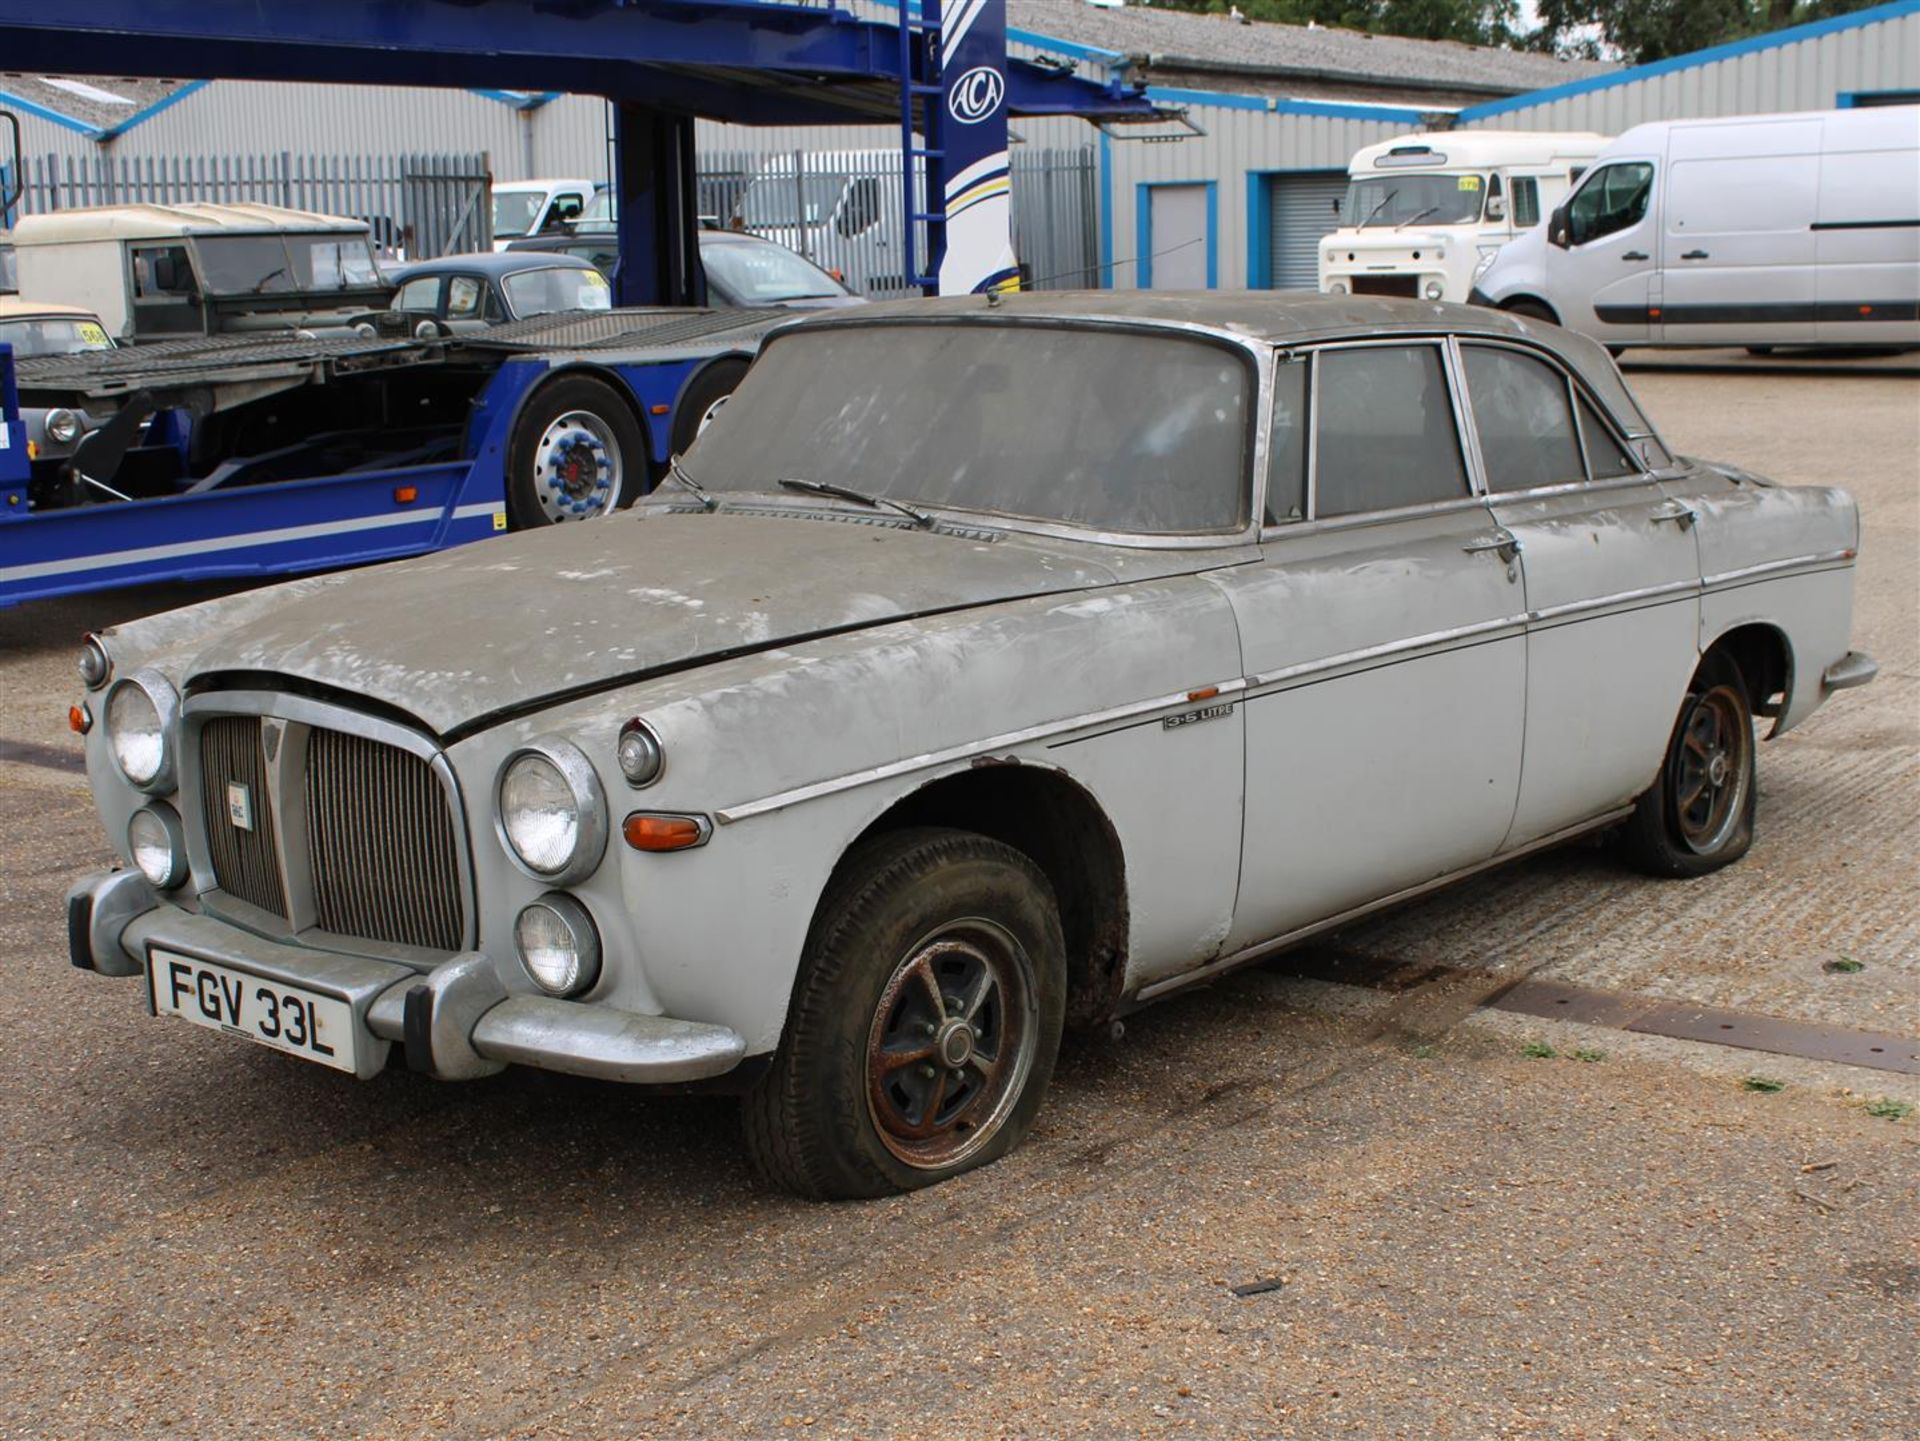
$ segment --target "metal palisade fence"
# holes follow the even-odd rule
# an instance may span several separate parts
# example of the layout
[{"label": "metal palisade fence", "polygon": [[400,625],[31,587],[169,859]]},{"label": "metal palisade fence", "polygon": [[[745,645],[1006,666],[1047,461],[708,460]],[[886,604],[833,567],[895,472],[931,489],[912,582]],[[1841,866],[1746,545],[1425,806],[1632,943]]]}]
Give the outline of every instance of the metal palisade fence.
[{"label": "metal palisade fence", "polygon": [[284,153],[142,157],[48,155],[27,157],[21,207],[27,214],[98,205],[199,202],[267,204],[368,220],[374,245],[388,256],[418,258],[489,248],[491,241],[490,168],[486,154],[383,155],[367,156]]},{"label": "metal palisade fence", "polygon": [[[835,274],[854,291],[879,299],[911,293],[903,275],[905,220],[899,151],[877,149],[772,152],[708,152],[699,158],[700,213],[712,223],[735,225],[782,243]],[[1097,160],[1093,148],[1014,148],[1011,167],[1014,242],[1026,285],[1035,288],[1085,288],[1099,284]],[[914,253],[925,255],[924,226],[916,223]],[[924,209],[924,175],[917,176],[915,209]]]}]

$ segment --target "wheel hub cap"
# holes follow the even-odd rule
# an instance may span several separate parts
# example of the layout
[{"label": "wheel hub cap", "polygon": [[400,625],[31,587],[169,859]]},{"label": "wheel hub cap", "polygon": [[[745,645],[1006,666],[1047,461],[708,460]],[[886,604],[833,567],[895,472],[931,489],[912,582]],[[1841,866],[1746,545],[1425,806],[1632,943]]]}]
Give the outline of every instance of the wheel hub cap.
[{"label": "wheel hub cap", "polygon": [[940,1028],[936,1049],[942,1061],[951,1068],[963,1067],[973,1058],[975,1036],[973,1030],[964,1020],[954,1019],[947,1022]]}]

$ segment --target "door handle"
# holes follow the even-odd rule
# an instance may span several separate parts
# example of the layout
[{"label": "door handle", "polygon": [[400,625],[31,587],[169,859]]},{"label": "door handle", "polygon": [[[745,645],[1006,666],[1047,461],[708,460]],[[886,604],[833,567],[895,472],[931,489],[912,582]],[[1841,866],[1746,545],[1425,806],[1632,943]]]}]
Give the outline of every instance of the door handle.
[{"label": "door handle", "polygon": [[1672,500],[1650,512],[1650,518],[1656,522],[1671,522],[1677,524],[1683,530],[1691,527],[1697,519],[1697,512],[1691,507],[1682,502]]},{"label": "door handle", "polygon": [[1683,260],[1692,260],[1710,258],[1708,252],[1696,249],[1691,251],[1685,252],[1679,257]]},{"label": "door handle", "polygon": [[1622,253],[1621,260],[1629,262],[1647,261],[1650,257],[1646,252],[1632,251]]},{"label": "door handle", "polygon": [[1474,539],[1465,543],[1462,548],[1466,553],[1474,554],[1496,552],[1505,563],[1512,564],[1523,548],[1519,539],[1510,533],[1503,530],[1491,535]]}]

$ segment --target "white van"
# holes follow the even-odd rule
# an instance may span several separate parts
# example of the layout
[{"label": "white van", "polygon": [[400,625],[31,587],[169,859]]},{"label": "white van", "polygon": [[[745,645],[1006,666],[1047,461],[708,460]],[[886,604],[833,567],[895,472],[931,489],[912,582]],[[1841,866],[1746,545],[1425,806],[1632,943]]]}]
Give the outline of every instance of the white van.
[{"label": "white van", "polygon": [[1633,128],[1614,141],[1548,223],[1497,252],[1475,279],[1475,302],[1550,319],[1614,347],[1827,344],[1913,345],[1920,342],[1920,107],[1899,106],[1655,123]]},{"label": "white van", "polygon": [[188,336],[345,326],[384,305],[390,289],[381,278],[371,249],[368,222],[259,204],[182,202],[68,209],[21,217],[12,234],[20,293],[33,301],[67,304],[96,313],[117,340],[136,342]]},{"label": "white van", "polygon": [[1319,291],[1465,301],[1476,265],[1551,211],[1609,140],[1593,133],[1463,131],[1406,134],[1359,150],[1349,165],[1349,191],[1339,211],[1345,223],[1320,241]]},{"label": "white van", "polygon": [[504,251],[513,240],[544,234],[563,233],[568,223],[578,221],[601,188],[596,182],[583,179],[536,179],[524,181],[494,182],[491,188],[493,250]]},{"label": "white van", "polygon": [[767,158],[748,185],[730,220],[750,232],[795,250],[839,280],[855,294],[876,297],[913,295],[921,292],[906,282],[903,248],[904,216],[900,153],[897,149],[773,155]]}]

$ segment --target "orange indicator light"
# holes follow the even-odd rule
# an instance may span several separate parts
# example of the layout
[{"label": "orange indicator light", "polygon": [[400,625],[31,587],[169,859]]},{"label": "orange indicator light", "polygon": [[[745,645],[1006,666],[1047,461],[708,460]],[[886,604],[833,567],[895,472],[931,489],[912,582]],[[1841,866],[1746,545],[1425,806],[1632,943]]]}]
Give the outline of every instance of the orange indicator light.
[{"label": "orange indicator light", "polygon": [[70,730],[77,734],[86,735],[91,729],[92,717],[87,707],[83,704],[77,704],[69,707],[68,719]]},{"label": "orange indicator light", "polygon": [[418,497],[417,487],[412,486],[399,486],[394,489],[393,496],[396,503],[404,505],[414,503]]},{"label": "orange indicator light", "polygon": [[1219,693],[1219,686],[1210,686],[1190,691],[1186,695],[1189,701],[1196,702],[1214,699]]},{"label": "orange indicator light", "polygon": [[666,852],[690,848],[701,844],[706,830],[701,821],[692,817],[637,813],[627,816],[622,828],[624,839],[633,849],[649,852]]},{"label": "orange indicator light", "polygon": [[667,404],[654,404],[649,407],[649,414],[656,416],[664,416],[670,412],[671,406]]},{"label": "orange indicator light", "polygon": [[1864,316],[1872,314],[1873,307],[1869,305],[1862,305],[1858,307],[1858,313]]}]

